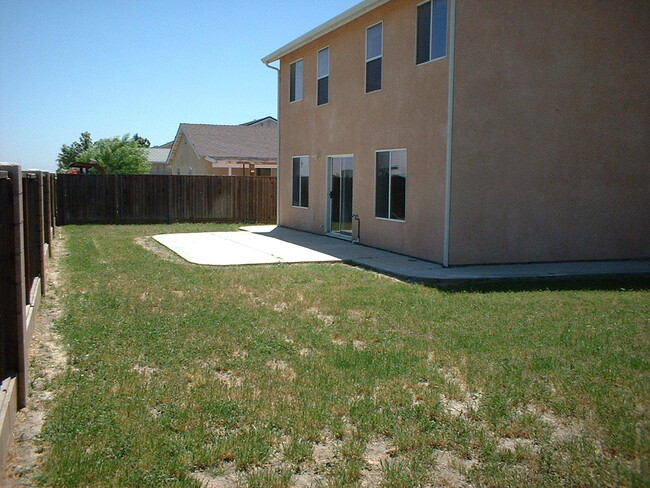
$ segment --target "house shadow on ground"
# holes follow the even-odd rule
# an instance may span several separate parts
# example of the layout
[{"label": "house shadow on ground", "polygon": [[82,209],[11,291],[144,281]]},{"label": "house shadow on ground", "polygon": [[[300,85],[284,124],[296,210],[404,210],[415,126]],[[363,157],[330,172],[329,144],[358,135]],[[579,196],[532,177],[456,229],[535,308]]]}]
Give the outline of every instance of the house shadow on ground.
[{"label": "house shadow on ground", "polygon": [[650,275],[635,275],[633,276],[608,276],[585,278],[550,278],[528,279],[514,279],[498,281],[476,281],[443,285],[432,283],[421,283],[425,286],[437,288],[447,293],[470,293],[519,292],[557,291],[650,291]]}]

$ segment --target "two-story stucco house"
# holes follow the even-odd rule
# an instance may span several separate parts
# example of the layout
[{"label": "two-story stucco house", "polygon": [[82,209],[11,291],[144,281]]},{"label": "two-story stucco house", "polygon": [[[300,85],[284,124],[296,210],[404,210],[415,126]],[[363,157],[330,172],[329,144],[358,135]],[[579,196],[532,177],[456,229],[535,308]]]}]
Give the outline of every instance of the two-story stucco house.
[{"label": "two-story stucco house", "polygon": [[650,2],[633,1],[611,2],[567,0],[367,0],[265,57],[266,65],[279,61],[280,100],[279,225],[313,232],[360,239],[361,243],[442,263],[446,265],[650,258]]}]

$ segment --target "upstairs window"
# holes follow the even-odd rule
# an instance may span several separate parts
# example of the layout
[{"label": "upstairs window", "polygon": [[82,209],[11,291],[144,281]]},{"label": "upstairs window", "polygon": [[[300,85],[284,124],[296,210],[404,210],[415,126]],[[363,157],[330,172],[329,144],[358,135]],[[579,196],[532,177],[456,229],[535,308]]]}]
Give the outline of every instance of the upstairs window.
[{"label": "upstairs window", "polygon": [[303,61],[302,59],[295,62],[290,65],[290,102],[298,101],[302,100],[303,96]]},{"label": "upstairs window", "polygon": [[317,105],[322,105],[328,103],[329,99],[329,76],[330,54],[329,46],[328,47],[318,51],[317,85]]},{"label": "upstairs window", "polygon": [[416,53],[416,64],[420,64],[433,60],[445,57],[447,53],[447,0],[431,0],[422,4],[417,7],[417,30]]},{"label": "upstairs window", "polygon": [[376,151],[376,179],[375,183],[376,189],[375,208],[375,214],[377,218],[404,221],[405,217],[406,183],[406,170],[407,154],[406,149]]},{"label": "upstairs window", "polygon": [[309,156],[299,156],[292,159],[292,206],[308,208],[309,186]]},{"label": "upstairs window", "polygon": [[367,29],[366,50],[366,93],[380,90],[382,85],[382,66],[383,44],[383,22],[372,26]]}]

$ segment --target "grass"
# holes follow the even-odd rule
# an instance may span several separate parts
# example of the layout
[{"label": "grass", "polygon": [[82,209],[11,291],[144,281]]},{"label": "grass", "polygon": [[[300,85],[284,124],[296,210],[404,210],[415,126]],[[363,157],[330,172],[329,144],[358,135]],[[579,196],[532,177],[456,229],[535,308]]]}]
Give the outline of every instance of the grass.
[{"label": "grass", "polygon": [[342,264],[279,265],[217,268],[195,266],[163,257],[137,244],[135,239],[159,233],[235,229],[224,225],[66,226],[67,254],[63,258],[64,314],[57,326],[67,346],[70,368],[57,380],[59,391],[42,435],[47,455],[40,482],[52,487],[201,487],[191,473],[202,473],[216,482],[236,479],[240,487],[283,487],[299,480],[330,487],[370,486],[397,487],[474,485],[499,487],[588,486],[646,486],[650,484],[648,427],[650,399],[650,281],[646,279],[524,283],[445,290],[405,283]]}]

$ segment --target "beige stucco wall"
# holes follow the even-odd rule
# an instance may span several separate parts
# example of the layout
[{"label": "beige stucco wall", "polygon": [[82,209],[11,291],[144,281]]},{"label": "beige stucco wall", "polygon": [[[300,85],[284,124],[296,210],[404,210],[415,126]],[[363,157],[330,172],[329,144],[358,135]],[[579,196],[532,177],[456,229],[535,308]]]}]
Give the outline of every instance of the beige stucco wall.
[{"label": "beige stucco wall", "polygon": [[203,158],[198,158],[194,150],[183,133],[181,132],[178,137],[180,138],[180,142],[176,151],[170,159],[169,164],[171,168],[171,174],[176,176],[178,168],[180,171],[180,175],[189,175],[189,168],[192,168],[192,175],[205,175],[212,174],[212,169],[210,164]]},{"label": "beige stucco wall", "polygon": [[168,165],[166,163],[154,162],[155,163],[151,163],[150,174],[157,175],[163,175],[170,174]]},{"label": "beige stucco wall", "polygon": [[650,92],[650,3],[643,1],[602,2],[578,0],[546,0],[540,3],[517,0],[458,0],[457,18],[450,258],[451,264],[608,259],[650,257]]},{"label": "beige stucco wall", "polygon": [[[325,232],[327,206],[327,156],[354,154],[354,184],[353,211],[361,217],[361,243],[437,261],[443,260],[444,196],[447,117],[448,69],[446,58],[415,67],[415,25],[417,0],[407,0],[388,3],[281,59],[281,90],[280,113],[281,135],[280,164],[280,224],[319,233]],[[406,223],[376,219],[374,206],[375,150],[407,148],[407,196]],[[380,21],[384,23],[383,78],[382,91],[365,94],[365,42],[366,28]],[[310,155],[310,193],[308,210],[291,206],[291,184],[292,156]],[[330,84],[329,104],[316,106],[316,71],[317,51],[330,45]],[[304,61],[304,96],[302,101],[289,103],[289,65],[301,57]]]}]

